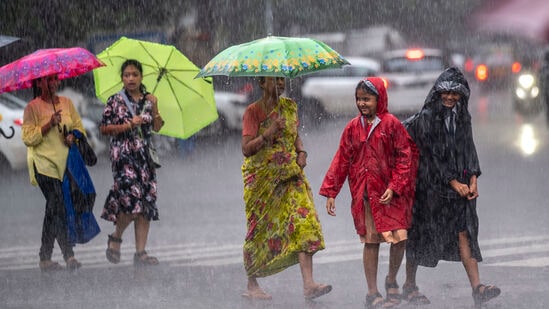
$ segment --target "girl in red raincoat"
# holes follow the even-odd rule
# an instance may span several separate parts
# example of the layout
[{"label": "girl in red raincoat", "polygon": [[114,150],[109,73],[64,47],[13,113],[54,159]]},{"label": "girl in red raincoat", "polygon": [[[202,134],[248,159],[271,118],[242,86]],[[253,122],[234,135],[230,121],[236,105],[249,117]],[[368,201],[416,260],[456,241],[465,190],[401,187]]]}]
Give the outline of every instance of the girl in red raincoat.
[{"label": "girl in red raincoat", "polygon": [[[340,144],[320,189],[320,195],[327,197],[326,209],[329,215],[335,216],[335,199],[346,179],[348,179],[352,198],[351,211],[357,233],[364,244],[363,264],[368,288],[366,303],[368,308],[385,308],[398,305],[400,301],[396,276],[404,255],[407,232],[411,222],[411,211],[417,165],[417,151],[410,137],[400,121],[387,110],[387,94],[382,78],[369,77],[359,82],[355,92],[356,103],[360,114],[349,122],[342,133]],[[391,242],[389,271],[385,283],[387,299],[383,299],[377,288],[377,264],[380,242]]]}]

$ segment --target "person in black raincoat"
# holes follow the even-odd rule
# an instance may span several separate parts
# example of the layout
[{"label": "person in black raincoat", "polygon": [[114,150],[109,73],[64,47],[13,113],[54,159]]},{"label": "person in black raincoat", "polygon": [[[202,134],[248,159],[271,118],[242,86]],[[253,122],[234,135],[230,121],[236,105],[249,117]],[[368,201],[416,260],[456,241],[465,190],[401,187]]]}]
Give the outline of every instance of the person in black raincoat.
[{"label": "person in black raincoat", "polygon": [[412,226],[408,232],[408,237],[406,258],[407,262],[407,275],[402,294],[404,299],[416,304],[426,304],[430,301],[419,292],[415,280],[418,265],[430,267],[435,267],[440,260],[462,261],[473,291],[473,299],[477,305],[499,295],[500,289],[494,286],[480,284],[478,265],[482,258],[478,242],[478,219],[476,211],[476,200],[478,196],[477,179],[481,172],[472,133],[471,117],[468,108],[470,90],[467,80],[457,68],[448,68],[438,78],[428,95],[421,111],[403,122],[416,145],[420,154],[419,166],[416,181],[416,191],[413,212]]}]

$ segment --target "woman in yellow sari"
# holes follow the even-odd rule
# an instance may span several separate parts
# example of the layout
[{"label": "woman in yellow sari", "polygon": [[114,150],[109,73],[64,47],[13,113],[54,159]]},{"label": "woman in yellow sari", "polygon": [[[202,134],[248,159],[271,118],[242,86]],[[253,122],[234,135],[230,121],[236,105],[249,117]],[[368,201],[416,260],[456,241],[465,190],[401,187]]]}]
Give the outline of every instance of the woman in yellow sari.
[{"label": "woman in yellow sari", "polygon": [[259,77],[259,85],[263,92],[262,97],[257,101],[249,105],[243,116],[242,151],[245,158],[242,168],[244,187],[244,200],[246,205],[247,231],[243,250],[244,264],[248,277],[247,291],[242,296],[255,299],[271,299],[271,295],[262,290],[257,281],[257,277],[265,277],[279,272],[299,262],[303,281],[304,297],[309,300],[331,292],[332,286],[316,283],[313,279],[312,255],[325,247],[320,223],[313,202],[312,191],[303,171],[306,164],[307,153],[303,149],[303,145],[298,133],[297,105],[293,100],[278,96],[284,92],[285,78]]}]

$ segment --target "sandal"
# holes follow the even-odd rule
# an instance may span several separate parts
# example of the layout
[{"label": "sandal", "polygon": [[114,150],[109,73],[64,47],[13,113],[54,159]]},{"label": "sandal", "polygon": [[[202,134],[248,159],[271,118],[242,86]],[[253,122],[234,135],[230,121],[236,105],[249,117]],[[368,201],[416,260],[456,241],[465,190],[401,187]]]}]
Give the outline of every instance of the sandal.
[{"label": "sandal", "polygon": [[48,260],[44,261],[40,261],[39,263],[39,267],[42,272],[54,272],[64,270],[64,266],[63,268],[59,263],[51,261],[52,260]]},{"label": "sandal", "polygon": [[332,290],[332,286],[331,285],[319,284],[309,292],[305,293],[304,294],[305,299],[310,300],[311,300],[326,294],[330,292]]},{"label": "sandal", "polygon": [[475,305],[478,306],[482,305],[483,303],[487,302],[493,298],[497,297],[501,292],[501,290],[497,287],[493,285],[489,285],[479,284],[473,290],[472,296],[474,300]]},{"label": "sandal", "polygon": [[[387,282],[387,276],[385,282],[386,298],[386,302],[391,304],[394,306],[400,305],[401,301],[401,297],[400,293],[398,293],[399,286],[396,281],[392,283]],[[390,293],[389,289],[395,289],[398,291],[395,293]]]},{"label": "sandal", "polygon": [[66,263],[66,267],[69,271],[73,271],[81,267],[82,265],[74,256],[67,259]]},{"label": "sandal", "polygon": [[121,255],[120,250],[118,250],[110,248],[110,243],[112,242],[121,244],[123,239],[115,237],[111,235],[108,235],[108,241],[107,245],[108,247],[106,250],[106,257],[108,261],[114,264],[119,264]]},{"label": "sandal", "polygon": [[405,285],[403,285],[403,291],[401,297],[402,299],[406,300],[409,304],[416,305],[427,305],[431,303],[429,299],[426,296],[419,292],[417,285],[413,285],[412,287],[408,287]]},{"label": "sandal", "polygon": [[366,308],[369,309],[379,309],[384,308],[385,302],[385,301],[382,295],[378,292],[376,294],[370,295],[366,294]]},{"label": "sandal", "polygon": [[134,255],[134,265],[137,266],[143,266],[158,265],[159,263],[158,259],[156,257],[148,256],[147,252],[144,250],[140,252],[136,252]]}]

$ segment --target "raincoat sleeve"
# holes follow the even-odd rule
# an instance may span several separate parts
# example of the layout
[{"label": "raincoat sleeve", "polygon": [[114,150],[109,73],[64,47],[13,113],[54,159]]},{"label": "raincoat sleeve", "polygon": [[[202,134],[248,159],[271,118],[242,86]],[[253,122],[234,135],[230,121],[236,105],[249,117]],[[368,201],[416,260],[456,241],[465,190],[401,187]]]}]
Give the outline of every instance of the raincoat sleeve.
[{"label": "raincoat sleeve", "polygon": [[468,125],[467,130],[467,138],[468,136],[467,145],[467,151],[466,155],[467,165],[467,170],[463,172],[465,172],[467,179],[474,175],[478,177],[481,175],[481,171],[477,153],[473,138],[472,127]]},{"label": "raincoat sleeve", "polygon": [[410,185],[411,181],[414,179],[412,171],[413,163],[412,141],[404,126],[399,121],[395,119],[393,133],[394,149],[395,161],[394,168],[391,173],[391,179],[388,188],[392,190],[399,195],[403,194]]},{"label": "raincoat sleeve", "polygon": [[338,194],[345,181],[349,175],[349,171],[352,160],[351,132],[350,126],[348,124],[341,135],[339,147],[326,174],[320,189],[319,195],[335,198]]}]

